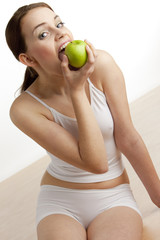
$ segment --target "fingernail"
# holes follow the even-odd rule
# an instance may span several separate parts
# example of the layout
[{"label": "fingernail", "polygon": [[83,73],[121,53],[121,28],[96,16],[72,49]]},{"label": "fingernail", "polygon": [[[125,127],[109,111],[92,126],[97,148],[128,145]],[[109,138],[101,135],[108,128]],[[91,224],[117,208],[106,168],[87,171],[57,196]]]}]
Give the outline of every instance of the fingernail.
[{"label": "fingernail", "polygon": [[86,38],[85,41],[89,43],[89,42]]},{"label": "fingernail", "polygon": [[65,62],[67,62],[67,56],[65,55],[62,56],[62,61]]}]

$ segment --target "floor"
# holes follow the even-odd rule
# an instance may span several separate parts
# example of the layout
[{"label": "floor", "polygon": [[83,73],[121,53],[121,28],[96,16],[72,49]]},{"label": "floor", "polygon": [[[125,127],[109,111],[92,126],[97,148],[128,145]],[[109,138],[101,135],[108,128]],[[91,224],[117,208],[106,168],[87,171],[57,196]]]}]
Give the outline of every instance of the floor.
[{"label": "floor", "polygon": [[[39,191],[39,182],[44,171],[49,162],[49,157],[47,155],[30,166],[4,181],[0,183],[0,240],[36,240],[35,217],[36,198]],[[131,113],[134,124],[136,128],[141,135],[147,147],[159,175],[160,176],[160,125],[160,87],[156,88],[130,105]],[[159,226],[160,220],[160,210],[152,203],[143,186],[132,168],[126,159],[123,157],[130,179],[133,192],[143,216],[144,228],[143,240],[160,240],[160,230]]]}]

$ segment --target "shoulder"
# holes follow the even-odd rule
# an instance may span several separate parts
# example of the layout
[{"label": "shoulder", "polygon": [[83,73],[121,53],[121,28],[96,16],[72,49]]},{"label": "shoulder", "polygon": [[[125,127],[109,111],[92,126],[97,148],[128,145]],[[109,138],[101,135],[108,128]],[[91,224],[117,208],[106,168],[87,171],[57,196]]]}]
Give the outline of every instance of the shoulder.
[{"label": "shoulder", "polygon": [[10,117],[13,123],[15,124],[18,120],[19,116],[24,113],[25,113],[26,110],[25,105],[26,105],[24,100],[24,96],[23,98],[21,95],[17,97],[13,102],[10,108]]},{"label": "shoulder", "polygon": [[122,75],[122,73],[119,67],[114,59],[108,52],[101,50],[97,50],[97,57],[95,66],[95,70],[97,74],[98,74],[101,79],[103,79],[107,77],[111,77],[111,75],[118,76]]},{"label": "shoulder", "polygon": [[26,122],[30,123],[36,119],[41,116],[46,116],[44,117],[49,118],[50,116],[50,114],[47,109],[38,102],[35,100],[28,94],[24,92],[16,98],[12,104],[10,108],[10,112],[9,112],[11,120],[16,126],[22,130],[26,123]]},{"label": "shoulder", "polygon": [[121,81],[125,81],[124,80],[122,72],[112,56],[107,52],[103,50],[97,50],[97,55],[95,63],[95,68],[94,72],[92,76],[93,82],[97,84],[102,91],[104,92],[104,87],[106,92],[108,86],[112,87],[114,87],[115,83],[115,82],[120,84]]},{"label": "shoulder", "polygon": [[106,51],[105,50],[97,49],[97,64],[101,64],[103,68],[104,63],[105,64],[111,63],[112,60],[113,62],[113,57]]},{"label": "shoulder", "polygon": [[127,102],[126,93],[126,91],[125,82],[123,74],[121,70],[111,55],[105,51],[100,50],[96,51],[98,52],[96,61],[95,72],[96,77],[100,83],[102,90],[105,93],[106,97],[110,103],[111,107],[113,102],[119,103],[118,97],[117,96],[121,94],[126,96],[125,97]]},{"label": "shoulder", "polygon": [[29,100],[27,100],[27,96],[24,95],[27,93],[23,93],[17,97],[12,104],[10,108],[10,117],[12,122],[19,128],[23,125],[24,121],[28,120],[29,112],[31,113],[29,114],[33,114],[34,110],[34,104],[31,108],[31,104]]}]

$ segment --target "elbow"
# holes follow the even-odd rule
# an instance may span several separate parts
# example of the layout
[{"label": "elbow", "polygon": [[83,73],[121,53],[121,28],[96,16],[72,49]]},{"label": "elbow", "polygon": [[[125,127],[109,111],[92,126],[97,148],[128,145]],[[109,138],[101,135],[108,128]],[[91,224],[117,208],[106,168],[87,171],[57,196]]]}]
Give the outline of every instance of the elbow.
[{"label": "elbow", "polygon": [[98,174],[103,174],[107,172],[108,172],[109,168],[108,170],[108,164],[98,169]]},{"label": "elbow", "polygon": [[95,174],[103,174],[107,172],[108,172],[109,168],[108,170],[108,163],[102,164],[98,163],[100,164],[98,164],[95,166],[90,167],[89,171]]},{"label": "elbow", "polygon": [[116,144],[118,148],[122,153],[127,149],[133,148],[136,144],[137,146],[138,141],[139,143],[140,136],[136,130],[134,128],[131,132],[131,129],[129,133],[128,131],[127,134],[119,135],[115,135],[115,138]]},{"label": "elbow", "polygon": [[125,141],[124,142],[118,145],[118,149],[126,156],[126,154],[130,153],[134,151],[137,151],[137,148],[140,142],[140,137],[136,137],[134,138],[128,139],[128,141],[123,140]]},{"label": "elbow", "polygon": [[107,172],[108,172],[109,168],[108,167],[108,160],[106,154],[101,158],[101,161],[97,161],[96,170],[98,175],[99,174],[103,174]]},{"label": "elbow", "polygon": [[85,165],[85,167],[86,171],[90,172],[94,174],[103,174],[107,172],[108,172],[109,168],[108,167],[108,160],[106,154],[105,155],[105,156],[100,155],[96,156],[91,155],[89,159],[87,156],[87,158],[82,160]]}]

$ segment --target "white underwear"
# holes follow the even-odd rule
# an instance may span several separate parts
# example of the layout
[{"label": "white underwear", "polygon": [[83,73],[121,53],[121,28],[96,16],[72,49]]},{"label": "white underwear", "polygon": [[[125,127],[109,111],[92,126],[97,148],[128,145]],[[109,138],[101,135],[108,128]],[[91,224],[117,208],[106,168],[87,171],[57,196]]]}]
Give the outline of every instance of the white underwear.
[{"label": "white underwear", "polygon": [[111,208],[119,206],[123,206],[131,208],[135,210],[141,217],[141,214],[137,206],[136,202],[134,198],[129,184],[123,184],[116,187],[109,189],[91,189],[87,190],[71,189],[59,187],[51,185],[45,185],[41,186],[40,192],[39,194],[37,206],[36,222],[37,226],[39,222],[46,217],[53,214],[63,214],[71,217],[81,223],[83,227],[87,229],[88,226],[95,217],[99,214]]}]

